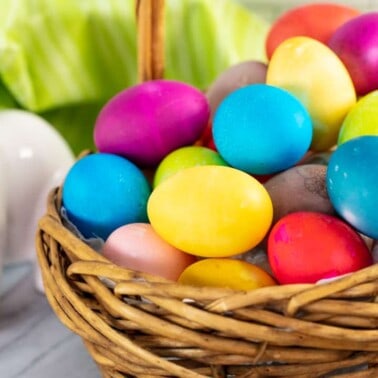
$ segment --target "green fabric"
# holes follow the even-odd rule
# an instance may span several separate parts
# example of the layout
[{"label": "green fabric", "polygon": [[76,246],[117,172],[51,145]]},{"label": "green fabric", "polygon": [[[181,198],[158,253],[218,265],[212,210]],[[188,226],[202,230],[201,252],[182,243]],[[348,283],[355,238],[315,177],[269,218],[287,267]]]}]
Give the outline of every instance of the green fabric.
[{"label": "green fabric", "polygon": [[[101,105],[116,93],[136,83],[136,33],[134,0],[0,0],[0,79],[4,84],[3,89],[0,84],[0,108],[17,106],[41,114],[54,124],[77,152],[87,143],[91,143],[93,123]],[[187,82],[205,90],[218,74],[232,64],[247,59],[265,60],[264,42],[269,25],[232,0],[166,0],[166,77]]]}]

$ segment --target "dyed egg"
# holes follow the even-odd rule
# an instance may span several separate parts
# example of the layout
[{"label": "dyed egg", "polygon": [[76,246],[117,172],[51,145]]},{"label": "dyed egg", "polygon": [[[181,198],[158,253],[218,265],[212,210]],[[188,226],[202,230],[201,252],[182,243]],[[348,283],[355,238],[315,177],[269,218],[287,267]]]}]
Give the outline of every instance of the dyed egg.
[{"label": "dyed egg", "polygon": [[213,138],[212,131],[212,124],[211,122],[203,135],[203,137],[199,144],[212,150],[217,151]]},{"label": "dyed egg", "polygon": [[251,60],[249,61],[244,61],[231,66],[226,70],[221,73],[207,90],[207,96],[212,113],[214,113],[223,99],[230,93],[237,89],[253,83],[265,83],[267,67],[266,63]]},{"label": "dyed egg", "polygon": [[287,91],[276,87],[264,84],[254,84],[239,89],[233,92],[222,101],[215,114],[213,124],[213,137],[217,150],[227,163],[236,168],[252,174],[264,175],[284,170],[294,165],[306,154],[312,139],[312,127],[311,120],[307,111],[299,101]]},{"label": "dyed egg", "polygon": [[364,135],[374,135],[378,136],[378,90],[376,90],[359,99],[357,103],[349,112],[344,120],[338,136],[338,145],[352,139]]},{"label": "dyed egg", "polygon": [[358,10],[352,8],[341,4],[320,3],[301,5],[290,9],[274,21],[267,36],[266,43],[266,50],[268,58],[270,59],[275,49],[286,39],[297,36],[306,36],[317,40],[326,44],[334,32],[343,24],[347,21],[360,14]]},{"label": "dyed egg", "polygon": [[317,164],[309,164],[294,167],[278,174],[269,179],[264,185],[269,194],[273,204],[273,223],[290,213],[300,211],[315,211],[330,214],[334,214],[334,210],[327,193],[326,182],[326,166]]},{"label": "dyed egg", "polygon": [[203,165],[228,165],[217,152],[208,148],[200,146],[187,146],[176,150],[167,155],[160,163],[155,173],[153,186],[155,187],[164,180],[181,170],[189,167]]},{"label": "dyed egg", "polygon": [[319,164],[327,166],[330,158],[333,152],[333,150],[328,150],[330,151],[320,152],[310,154],[299,163],[303,165],[308,164]]},{"label": "dyed egg", "polygon": [[102,251],[103,255],[115,264],[129,269],[147,273],[163,277],[171,280],[176,281],[185,268],[189,265],[197,261],[196,257],[185,253],[172,246],[159,237],[149,223],[132,223],[118,228],[110,234],[103,246]]},{"label": "dyed egg", "polygon": [[212,133],[212,124],[210,121],[207,126],[204,130],[202,134],[198,140],[196,141],[194,145],[199,146],[207,147],[213,150],[216,150],[216,148],[213,142]]},{"label": "dyed egg", "polygon": [[255,265],[243,261],[231,259],[211,258],[213,259],[203,259],[187,267],[179,277],[178,282],[182,284],[195,286],[222,287],[237,290],[251,290],[263,287],[277,285],[272,277],[262,269]]},{"label": "dyed egg", "polygon": [[86,238],[98,237],[104,240],[117,228],[125,224],[147,221],[146,204],[151,191],[150,186],[142,172],[132,163],[125,158],[112,154],[99,153],[88,155],[76,161],[67,174],[63,184],[62,193],[63,206],[67,213],[68,218]]},{"label": "dyed egg", "polygon": [[287,90],[294,95],[303,103],[310,114],[313,124],[314,132],[311,147],[313,151],[326,151],[336,144],[339,131],[344,118],[356,101],[356,96],[353,83],[346,68],[336,54],[326,46],[320,42],[308,37],[293,37],[284,41],[275,51],[269,64],[267,74],[267,83]]},{"label": "dyed egg", "polygon": [[143,168],[156,166],[168,153],[182,146],[193,144],[200,136],[208,122],[210,111],[208,102],[204,94],[197,89],[185,83],[167,80],[155,80],[139,84],[124,90],[109,100],[101,110],[96,121],[94,129],[94,142],[100,152],[111,153],[121,155]]},{"label": "dyed egg", "polygon": [[356,91],[358,95],[364,95],[378,88],[378,79],[377,75],[378,67],[378,56],[376,52],[378,41],[378,12],[373,12],[360,15],[350,20],[338,28],[333,34],[328,43],[328,45],[338,56],[346,67],[353,81]]},{"label": "dyed egg", "polygon": [[233,258],[235,258],[257,266],[262,269],[270,275],[273,276],[270,266],[267,255],[265,246],[263,246],[261,242],[259,245],[251,250],[239,255],[233,256]]},{"label": "dyed egg", "polygon": [[327,188],[331,202],[339,215],[360,232],[374,239],[378,239],[378,198],[377,194],[378,182],[378,136],[362,136],[350,140],[340,145],[332,155],[328,165],[326,180]]},{"label": "dyed egg", "polygon": [[150,222],[157,233],[166,241],[177,248],[194,255],[205,257],[222,257],[231,256],[251,249],[263,239],[269,228],[272,220],[272,203],[266,190],[257,180],[242,171],[226,166],[196,166],[182,170],[163,182],[154,189],[147,204],[147,209]]},{"label": "dyed egg", "polygon": [[374,263],[378,263],[378,240],[375,240],[373,243],[371,252],[372,254],[373,259]]},{"label": "dyed egg", "polygon": [[372,264],[372,258],[370,252],[365,243],[357,232],[345,222],[334,216],[313,212],[295,212],[287,215],[279,220],[273,227],[268,238],[268,257],[274,276],[280,284],[303,283],[314,283],[322,279],[331,278],[356,271]]}]

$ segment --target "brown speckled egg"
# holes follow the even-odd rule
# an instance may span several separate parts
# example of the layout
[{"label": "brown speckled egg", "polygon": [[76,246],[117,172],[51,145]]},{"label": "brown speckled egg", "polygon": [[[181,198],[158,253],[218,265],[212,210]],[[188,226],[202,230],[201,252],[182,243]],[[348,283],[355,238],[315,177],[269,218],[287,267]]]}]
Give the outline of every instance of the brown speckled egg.
[{"label": "brown speckled egg", "polygon": [[325,176],[327,167],[320,164],[307,164],[293,167],[270,178],[264,185],[270,195],[273,205],[274,212],[273,219],[273,223],[277,221],[285,215],[292,212],[299,211],[314,211],[329,214],[334,214],[334,209],[329,199],[326,188]]},{"label": "brown speckled egg", "polygon": [[241,62],[231,66],[219,75],[208,89],[207,96],[212,114],[214,113],[220,103],[230,92],[247,85],[255,83],[265,83],[266,78],[267,66],[265,63],[257,61],[249,60],[247,61]]}]

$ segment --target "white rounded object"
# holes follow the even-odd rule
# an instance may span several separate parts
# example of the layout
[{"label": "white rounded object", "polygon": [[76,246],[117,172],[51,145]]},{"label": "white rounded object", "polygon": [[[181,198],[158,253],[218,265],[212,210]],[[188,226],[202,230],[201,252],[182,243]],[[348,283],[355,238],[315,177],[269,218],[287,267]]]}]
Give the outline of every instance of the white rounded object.
[{"label": "white rounded object", "polygon": [[74,163],[74,155],[68,144],[55,128],[41,117],[28,111],[12,109],[0,111],[0,149],[2,153],[2,167],[6,191],[6,209],[2,209],[0,204],[0,211],[6,212],[7,226],[7,236],[5,244],[5,264],[28,260],[35,260],[35,234],[37,227],[35,219],[36,205],[45,188],[52,178],[56,176],[62,179],[61,170],[65,170]]}]

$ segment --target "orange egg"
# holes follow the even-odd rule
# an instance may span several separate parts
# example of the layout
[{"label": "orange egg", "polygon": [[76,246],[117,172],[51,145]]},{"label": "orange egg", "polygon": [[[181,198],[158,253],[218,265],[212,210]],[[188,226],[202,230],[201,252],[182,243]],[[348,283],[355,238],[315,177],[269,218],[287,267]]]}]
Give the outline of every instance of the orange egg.
[{"label": "orange egg", "polygon": [[210,258],[201,260],[187,267],[179,277],[178,282],[187,285],[200,286],[223,287],[238,290],[251,290],[266,286],[271,286],[276,285],[275,280],[261,268],[255,265],[240,260],[223,258]]},{"label": "orange egg", "polygon": [[185,253],[169,244],[157,235],[150,224],[144,223],[133,223],[121,227],[115,230],[108,238],[104,244],[102,251],[104,256],[117,265],[134,270],[152,274],[166,278],[175,281],[186,267],[196,261],[195,257]]}]

